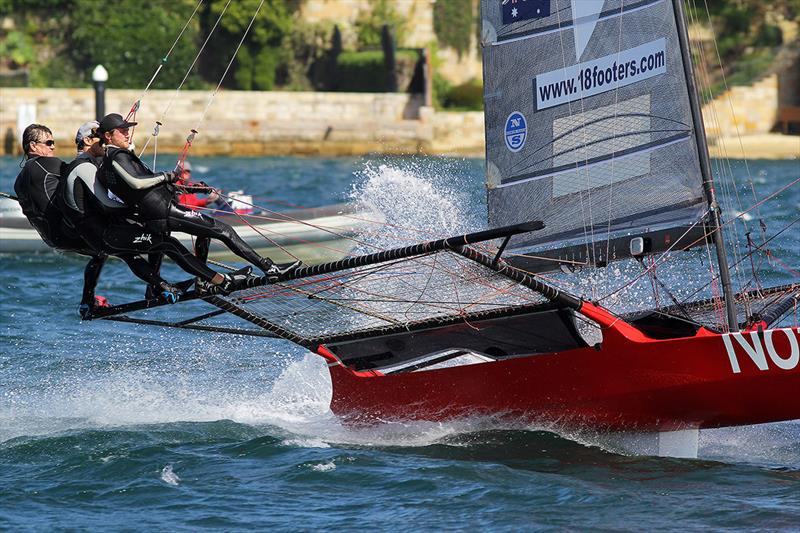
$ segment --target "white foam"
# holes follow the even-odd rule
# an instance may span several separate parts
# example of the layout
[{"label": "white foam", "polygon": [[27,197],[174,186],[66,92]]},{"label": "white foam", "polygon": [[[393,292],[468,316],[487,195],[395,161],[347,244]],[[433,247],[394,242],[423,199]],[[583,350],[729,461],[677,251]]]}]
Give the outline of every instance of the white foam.
[{"label": "white foam", "polygon": [[336,464],[332,461],[311,465],[311,470],[321,472],[325,472],[332,471],[336,469]]},{"label": "white foam", "polygon": [[180,477],[174,472],[171,464],[168,464],[162,469],[160,477],[162,481],[166,483],[174,486],[178,485],[180,481]]},{"label": "white foam", "polygon": [[359,239],[381,248],[409,244],[469,232],[481,224],[485,213],[472,209],[468,195],[464,193],[463,178],[459,176],[457,167],[442,160],[411,160],[401,163],[367,163],[364,169],[357,173],[361,181],[353,186],[350,196],[352,201],[360,208],[379,213],[386,222],[381,231],[360,235]]}]

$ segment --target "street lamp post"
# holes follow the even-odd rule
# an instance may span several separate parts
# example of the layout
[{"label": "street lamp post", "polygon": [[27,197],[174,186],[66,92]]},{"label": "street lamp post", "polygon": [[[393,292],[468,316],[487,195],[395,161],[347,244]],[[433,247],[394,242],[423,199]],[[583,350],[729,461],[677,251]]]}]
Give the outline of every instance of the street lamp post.
[{"label": "street lamp post", "polygon": [[96,120],[100,121],[105,114],[105,83],[108,79],[108,71],[101,65],[97,65],[92,72],[92,79],[94,83],[95,95],[95,110]]}]

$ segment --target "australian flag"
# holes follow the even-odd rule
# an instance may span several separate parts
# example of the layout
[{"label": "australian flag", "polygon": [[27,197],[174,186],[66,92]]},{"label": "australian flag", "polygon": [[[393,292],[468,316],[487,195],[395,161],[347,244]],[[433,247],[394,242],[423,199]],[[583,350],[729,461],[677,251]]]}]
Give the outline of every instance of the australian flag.
[{"label": "australian flag", "polygon": [[543,18],[550,15],[550,0],[501,0],[502,20],[503,24],[511,24],[519,21]]}]

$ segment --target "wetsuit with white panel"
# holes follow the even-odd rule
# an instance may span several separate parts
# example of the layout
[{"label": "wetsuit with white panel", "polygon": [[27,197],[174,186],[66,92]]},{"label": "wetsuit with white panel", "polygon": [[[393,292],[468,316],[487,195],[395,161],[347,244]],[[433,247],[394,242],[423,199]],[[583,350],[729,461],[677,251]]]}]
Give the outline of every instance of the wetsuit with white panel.
[{"label": "wetsuit with white panel", "polygon": [[209,239],[216,239],[222,242],[235,254],[256,266],[268,274],[272,272],[273,262],[268,258],[261,257],[227,224],[206,215],[181,206],[176,203],[174,183],[178,181],[180,174],[173,172],[165,172],[153,173],[132,151],[108,144],[100,175],[101,182],[128,205],[134,207],[138,218],[150,229],[157,232],[178,231],[198,236],[197,248],[207,251]]}]

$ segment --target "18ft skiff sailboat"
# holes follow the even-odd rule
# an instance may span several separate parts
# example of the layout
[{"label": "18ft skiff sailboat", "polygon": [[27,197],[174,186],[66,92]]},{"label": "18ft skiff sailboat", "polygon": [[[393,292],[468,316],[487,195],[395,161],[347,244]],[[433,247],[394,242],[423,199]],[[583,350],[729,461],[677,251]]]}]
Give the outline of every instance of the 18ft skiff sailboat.
[{"label": "18ft skiff sailboat", "polygon": [[[338,262],[297,269],[289,278],[273,283],[261,278],[252,286],[229,295],[203,298],[219,310],[178,321],[132,318],[130,312],[162,305],[159,301],[136,302],[99,311],[97,317],[187,328],[281,337],[310,349],[327,360],[333,385],[332,411],[345,418],[366,421],[393,419],[440,419],[486,415],[616,431],[670,431],[747,424],[800,418],[800,331],[796,319],[800,284],[734,291],[698,103],[681,0],[482,0],[489,222],[495,229],[342,259]],[[562,287],[569,276],[543,278],[544,271],[602,268],[613,261],[653,261],[640,277],[623,283],[622,290],[644,280],[656,281],[653,267],[694,248],[716,252],[705,298],[689,298],[642,313],[618,313]],[[229,312],[259,327],[248,329],[214,326],[209,319]],[[769,328],[794,311],[792,327]]]}]

